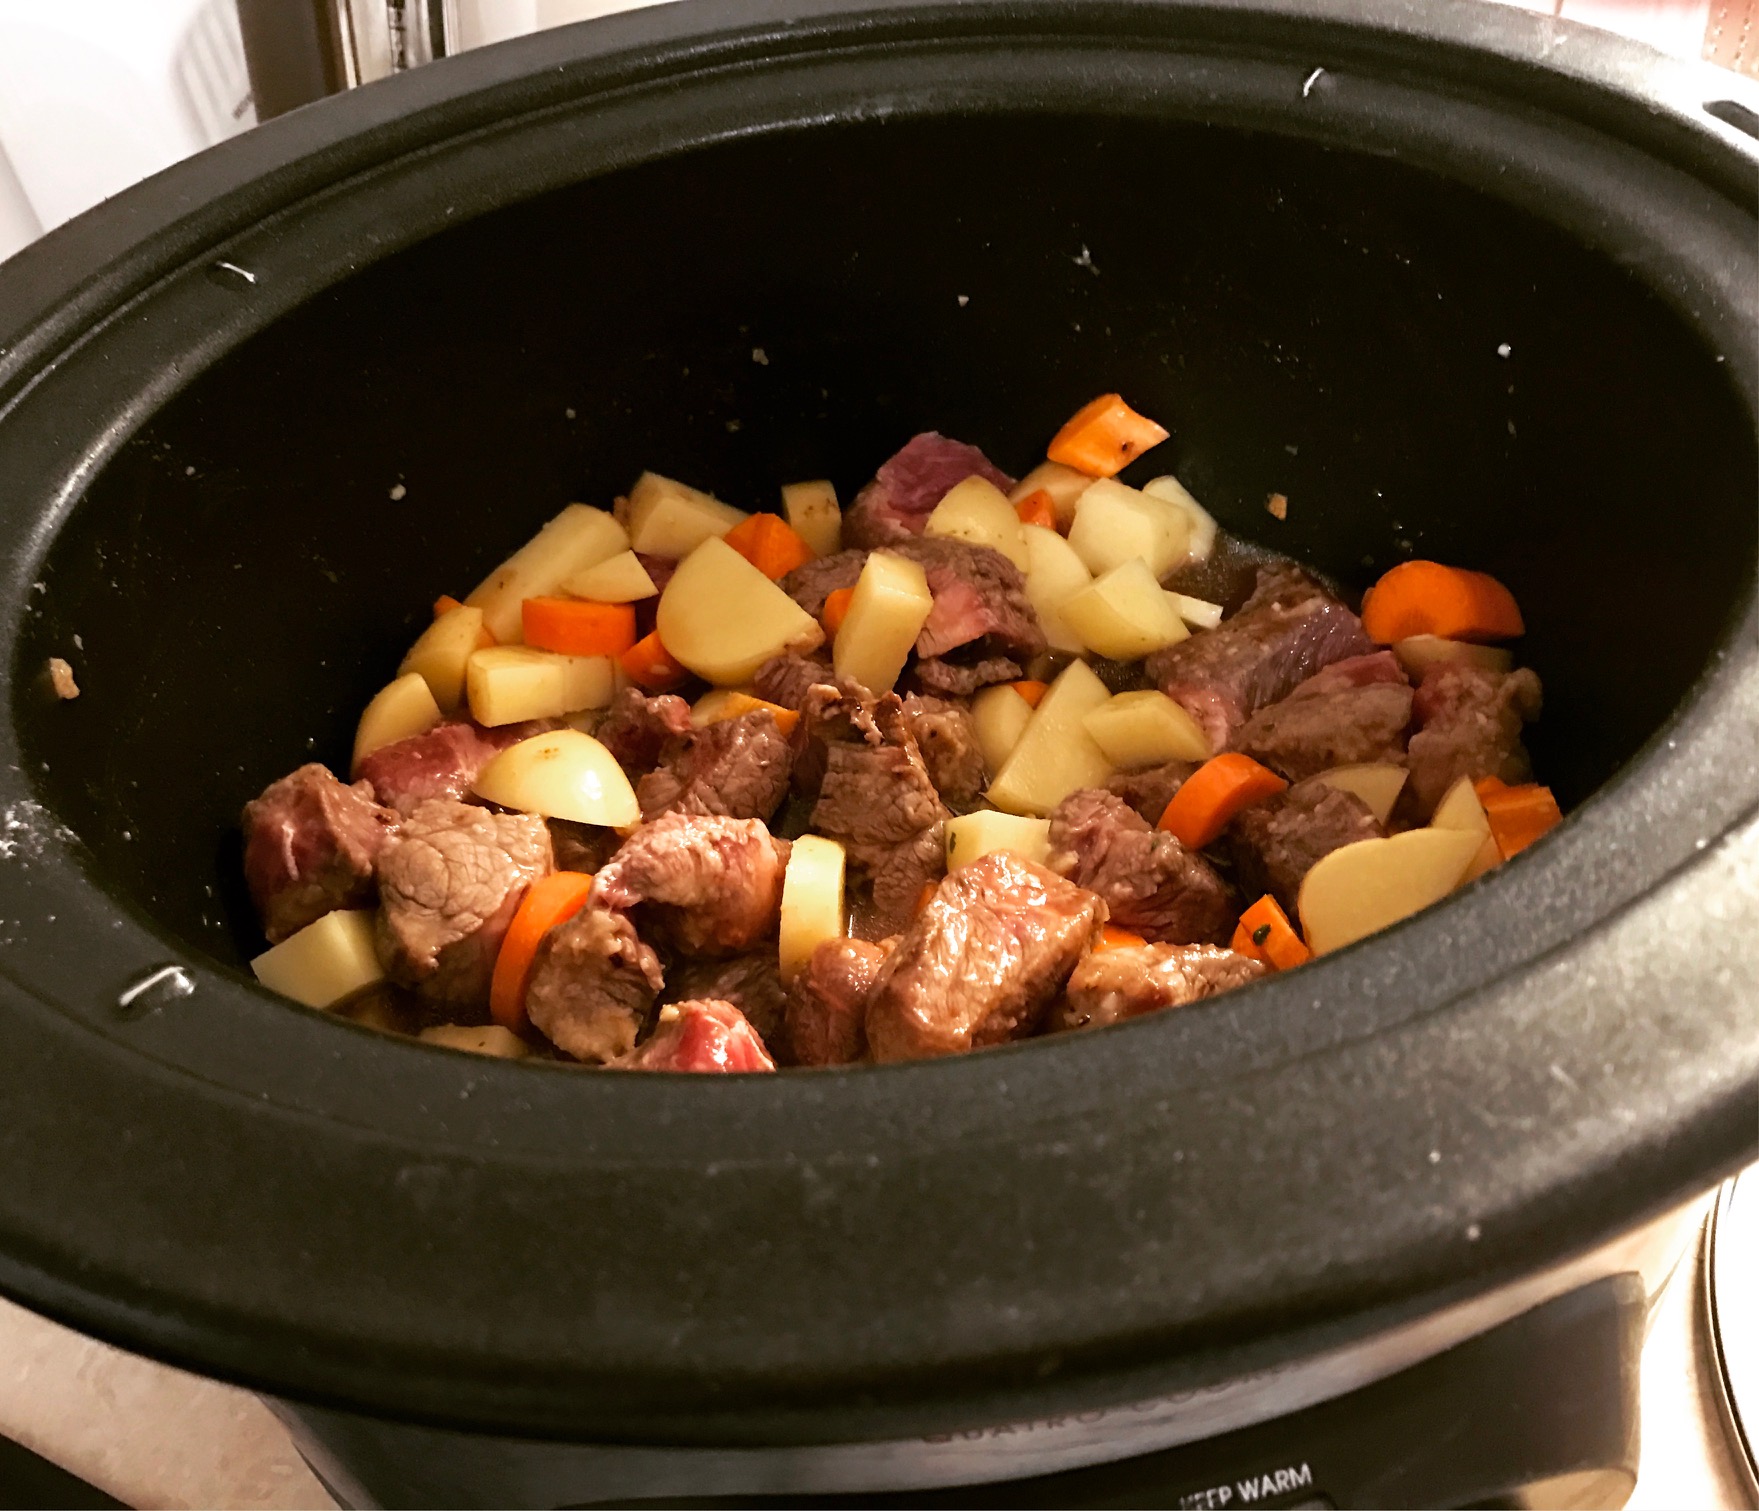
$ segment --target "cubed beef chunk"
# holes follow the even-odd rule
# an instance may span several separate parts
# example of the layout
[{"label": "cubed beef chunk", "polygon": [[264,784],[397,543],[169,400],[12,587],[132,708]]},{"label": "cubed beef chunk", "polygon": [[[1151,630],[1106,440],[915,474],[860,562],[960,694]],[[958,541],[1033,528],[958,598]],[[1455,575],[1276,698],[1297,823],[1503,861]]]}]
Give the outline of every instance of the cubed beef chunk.
[{"label": "cubed beef chunk", "polygon": [[788,792],[792,762],[791,746],[770,710],[758,709],[731,718],[723,719],[669,740],[660,753],[659,764],[639,780],[637,792],[643,816],[648,822],[668,812],[769,820]]},{"label": "cubed beef chunk", "polygon": [[343,784],[325,767],[313,762],[272,784],[243,810],[244,868],[248,888],[269,942],[276,944],[331,911],[369,906],[375,897],[374,863],[383,844],[398,823],[396,814],[375,801],[370,783]]},{"label": "cubed beef chunk", "polygon": [[1406,733],[1411,720],[1413,695],[1405,675],[1390,650],[1335,662],[1301,683],[1286,697],[1255,712],[1237,734],[1234,747],[1295,781],[1341,765],[1366,762],[1404,762]]},{"label": "cubed beef chunk", "polygon": [[1352,842],[1385,836],[1383,828],[1362,798],[1311,778],[1270,799],[1244,809],[1232,822],[1225,836],[1241,895],[1249,903],[1266,894],[1273,896],[1291,920],[1297,916],[1296,904],[1301,883],[1312,866],[1332,851]]},{"label": "cubed beef chunk", "polygon": [[735,1007],[726,1001],[701,1000],[685,1002],[663,1008],[653,1033],[639,1048],[615,1062],[612,1068],[621,1070],[707,1073],[771,1072],[776,1068],[759,1035]]},{"label": "cubed beef chunk", "polygon": [[785,1043],[793,1063],[800,1066],[848,1065],[861,1059],[865,1051],[865,1019],[869,997],[889,952],[879,944],[851,938],[825,940],[816,948],[787,990]]},{"label": "cubed beef chunk", "polygon": [[1107,790],[1120,797],[1152,826],[1157,825],[1168,804],[1187,778],[1198,768],[1196,763],[1175,760],[1161,765],[1130,772],[1119,772],[1108,780]]},{"label": "cubed beef chunk", "polygon": [[382,906],[376,933],[379,957],[391,981],[417,990],[428,1002],[453,1008],[484,1009],[495,959],[513,915],[530,884],[552,870],[552,853],[545,821],[537,816],[493,813],[483,808],[442,799],[420,804],[379,852],[377,870]]},{"label": "cubed beef chunk", "polygon": [[943,802],[955,813],[967,812],[976,807],[986,784],[986,771],[971,711],[965,704],[945,699],[912,695],[904,700],[904,713],[928,773]]},{"label": "cubed beef chunk", "polygon": [[865,1026],[871,1056],[881,1063],[946,1055],[1026,1036],[1037,1030],[1048,1006],[1103,927],[1107,908],[1097,896],[1008,851],[987,854],[948,876],[886,961],[870,997]]},{"label": "cubed beef chunk", "polygon": [[761,820],[672,813],[637,829],[597,875],[592,894],[593,902],[621,912],[637,908],[652,922],[653,937],[665,939],[682,954],[723,957],[747,952],[776,930],[786,859],[786,843],[774,840]]},{"label": "cubed beef chunk", "polygon": [[562,1051],[586,1063],[606,1063],[632,1051],[664,978],[657,954],[640,939],[632,922],[623,914],[590,904],[548,933],[538,947],[527,989],[525,1009],[533,1025]]},{"label": "cubed beef chunk", "polygon": [[620,847],[623,838],[615,830],[601,826],[551,818],[546,820],[550,833],[555,869],[591,874],[600,869]]},{"label": "cubed beef chunk", "polygon": [[1186,850],[1174,835],[1153,828],[1118,795],[1102,789],[1082,789],[1065,798],[1050,816],[1048,868],[1104,899],[1112,922],[1153,942],[1185,943],[1206,942],[1225,937],[1235,924],[1238,910],[1232,890],[1203,856]]},{"label": "cubed beef chunk", "polygon": [[1439,663],[1428,668],[1415,694],[1414,711],[1419,728],[1409,741],[1408,762],[1411,773],[1404,796],[1418,820],[1426,820],[1457,778],[1496,776],[1509,783],[1525,782],[1531,778],[1531,765],[1521,737],[1524,725],[1538,718],[1542,705],[1542,688],[1537,674],[1527,667],[1503,674],[1459,663]]},{"label": "cubed beef chunk", "polygon": [[712,1000],[725,1001],[736,1007],[778,1059],[784,1058],[778,1052],[785,1044],[786,997],[780,978],[778,956],[773,948],[765,948],[725,960],[687,960],[677,965],[667,975],[665,997],[671,1001]]},{"label": "cubed beef chunk", "polygon": [[1256,589],[1237,614],[1213,628],[1150,656],[1146,670],[1160,689],[1186,709],[1204,730],[1214,751],[1228,748],[1240,727],[1260,708],[1283,698],[1308,677],[1334,662],[1374,652],[1358,618],[1313,578],[1292,565],[1261,569]]},{"label": "cubed beef chunk", "polygon": [[1166,1008],[1182,1006],[1252,982],[1264,974],[1264,965],[1231,950],[1210,945],[1153,944],[1139,948],[1119,948],[1090,954],[1078,964],[1070,978],[1064,999],[1052,1013],[1048,1027],[1052,1031],[1099,1027]]},{"label": "cubed beef chunk", "polygon": [[595,736],[633,779],[653,770],[669,742],[689,736],[691,729],[690,707],[683,699],[669,693],[650,698],[632,685],[619,691],[606,714],[595,729]]},{"label": "cubed beef chunk", "polygon": [[467,721],[444,723],[422,734],[398,741],[372,752],[360,762],[359,777],[370,784],[379,802],[407,815],[431,800],[466,800],[479,772],[498,752],[552,726],[549,721],[536,721],[489,728]]},{"label": "cubed beef chunk", "polygon": [[944,823],[938,822],[907,840],[876,852],[863,851],[854,857],[866,884],[855,889],[851,910],[851,932],[862,940],[877,941],[892,938],[904,930],[916,914],[925,889],[939,882],[946,873]]},{"label": "cubed beef chunk", "polygon": [[844,516],[843,538],[852,545],[871,547],[920,536],[931,511],[954,486],[972,476],[982,477],[1005,492],[1013,486],[1013,480],[996,468],[978,448],[930,431],[916,436],[878,468],[875,478],[860,492]]},{"label": "cubed beef chunk", "polygon": [[975,660],[963,661],[940,657],[919,658],[911,672],[915,684],[924,694],[946,697],[969,697],[987,686],[1021,679],[1024,670],[1019,662],[1004,657],[986,656]]},{"label": "cubed beef chunk", "polygon": [[805,707],[807,695],[814,686],[829,686],[844,694],[854,694],[857,690],[854,684],[836,676],[829,662],[795,653],[786,653],[766,661],[754,674],[753,685],[756,696],[785,708],[799,710]]}]

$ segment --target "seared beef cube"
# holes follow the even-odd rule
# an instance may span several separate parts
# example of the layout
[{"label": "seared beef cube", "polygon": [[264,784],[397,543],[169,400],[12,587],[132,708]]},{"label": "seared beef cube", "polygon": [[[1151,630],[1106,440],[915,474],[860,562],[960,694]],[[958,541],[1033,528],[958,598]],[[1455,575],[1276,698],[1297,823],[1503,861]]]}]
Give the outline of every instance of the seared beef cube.
[{"label": "seared beef cube", "polygon": [[1500,673],[1460,663],[1437,663],[1426,671],[1414,697],[1414,713],[1420,729],[1409,740],[1408,762],[1411,774],[1404,794],[1417,818],[1425,821],[1457,778],[1495,776],[1510,784],[1530,780],[1531,765],[1521,737],[1524,725],[1538,718],[1542,705],[1542,688],[1537,674],[1526,668]]},{"label": "seared beef cube", "polygon": [[724,1001],[689,1001],[664,1008],[653,1033],[639,1048],[616,1062],[612,1068],[621,1070],[708,1073],[770,1072],[776,1067],[759,1036],[735,1007]]},{"label": "seared beef cube", "polygon": [[1158,687],[1194,717],[1217,752],[1228,748],[1241,726],[1258,709],[1283,698],[1307,678],[1334,662],[1371,653],[1376,649],[1363,632],[1359,619],[1309,575],[1289,565],[1260,570],[1257,588],[1237,614],[1211,629],[1149,656],[1145,669]]},{"label": "seared beef cube", "polygon": [[1341,765],[1368,762],[1403,763],[1406,732],[1411,721],[1413,693],[1402,670],[1390,650],[1336,662],[1301,683],[1286,698],[1262,708],[1249,719],[1237,736],[1234,747],[1294,781]]},{"label": "seared beef cube", "polygon": [[970,697],[986,686],[1022,679],[1023,669],[1019,662],[1004,657],[986,656],[971,662],[962,662],[940,657],[921,658],[917,661],[911,674],[917,687],[925,694],[947,697]]},{"label": "seared beef cube", "polygon": [[552,726],[545,720],[488,728],[466,721],[442,724],[424,733],[384,746],[362,759],[358,776],[369,783],[380,802],[407,816],[424,802],[435,800],[461,801],[467,798],[480,771],[498,752]]},{"label": "seared beef cube", "polygon": [[837,677],[828,662],[794,653],[786,653],[766,661],[754,674],[753,685],[756,696],[785,708],[800,710],[806,706],[807,695],[814,686],[831,686],[844,695],[857,692],[855,685]]},{"label": "seared beef cube", "polygon": [[870,995],[889,952],[878,944],[851,938],[836,938],[820,943],[787,989],[785,1044],[793,1064],[804,1066],[846,1065],[861,1059],[865,1051],[865,1018]]},{"label": "seared beef cube", "polygon": [[313,762],[272,784],[243,810],[244,874],[268,940],[276,944],[333,910],[369,906],[375,896],[374,861],[397,822],[397,814],[375,802],[369,782],[344,785],[325,767]]},{"label": "seared beef cube", "polygon": [[595,736],[633,779],[653,770],[668,742],[688,735],[691,731],[690,707],[683,699],[671,694],[649,697],[633,686],[620,689],[607,713],[595,729]]},{"label": "seared beef cube", "polygon": [[864,940],[883,941],[901,933],[915,916],[925,888],[940,881],[946,875],[944,823],[938,822],[908,840],[889,847],[852,853],[865,880],[865,889],[857,889],[851,911],[851,933]]},{"label": "seared beef cube", "polygon": [[1192,943],[1227,937],[1237,918],[1236,900],[1226,882],[1202,856],[1186,850],[1174,835],[1153,828],[1119,796],[1101,789],[1082,789],[1065,798],[1051,814],[1047,864],[1053,871],[1102,898],[1114,923],[1153,942]]},{"label": "seared beef cube", "polygon": [[689,960],[674,968],[667,977],[665,997],[670,1001],[721,1000],[735,1006],[775,1056],[785,1041],[787,1001],[780,978],[778,955],[774,949],[766,948],[723,961],[709,960]]},{"label": "seared beef cube", "polygon": [[668,741],[660,754],[659,765],[639,780],[637,791],[643,817],[649,822],[667,812],[769,820],[788,792],[792,761],[789,739],[781,731],[772,712],[760,709],[710,724]]},{"label": "seared beef cube", "polygon": [[996,468],[979,449],[930,431],[913,437],[904,447],[879,467],[875,477],[858,495],[844,516],[843,536],[850,545],[871,547],[920,536],[932,510],[954,486],[972,476],[982,477],[1005,492],[1013,486],[1013,480]]},{"label": "seared beef cube", "polygon": [[1046,1009],[1104,925],[1107,909],[1098,897],[1009,852],[997,850],[948,875],[886,962],[870,997],[865,1026],[870,1053],[876,1061],[886,1062],[946,1055],[1026,1036],[1038,1029]]},{"label": "seared beef cube", "polygon": [[1108,780],[1107,790],[1120,797],[1152,826],[1157,825],[1171,799],[1197,767],[1196,763],[1175,760],[1162,765],[1131,772],[1119,772]]},{"label": "seared beef cube", "polygon": [[683,954],[722,957],[743,953],[776,931],[786,859],[786,842],[774,840],[761,821],[673,813],[638,828],[597,875],[592,894],[594,903],[624,912],[641,906],[656,932]]},{"label": "seared beef cube", "polygon": [[1088,955],[1074,970],[1063,1002],[1053,1011],[1048,1027],[1052,1031],[1099,1027],[1166,1008],[1182,1006],[1253,982],[1265,973],[1262,963],[1228,949],[1207,945],[1152,944],[1141,948],[1118,948]]},{"label": "seared beef cube", "polygon": [[631,1051],[664,979],[657,954],[640,940],[631,921],[622,914],[590,904],[544,936],[536,954],[526,993],[526,1012],[533,1025],[564,1052],[586,1063],[606,1063]]},{"label": "seared beef cube", "polygon": [[932,782],[947,806],[955,812],[966,812],[976,807],[986,784],[986,771],[971,710],[964,704],[939,698],[911,695],[904,700],[905,717]]},{"label": "seared beef cube", "polygon": [[1268,893],[1292,920],[1297,916],[1297,900],[1302,880],[1315,863],[1334,850],[1361,840],[1384,837],[1384,831],[1367,804],[1359,797],[1312,778],[1237,814],[1225,835],[1241,895],[1249,903]]},{"label": "seared beef cube", "polygon": [[622,837],[613,829],[566,820],[552,818],[545,820],[550,833],[555,869],[590,874],[595,873],[611,858],[622,843]]},{"label": "seared beef cube", "polygon": [[516,910],[530,884],[552,870],[552,851],[544,819],[530,815],[493,813],[481,807],[435,799],[419,806],[380,852],[377,868],[382,905],[377,928],[378,956],[392,982],[413,988],[432,1004],[480,1011],[485,1007],[496,956]]}]

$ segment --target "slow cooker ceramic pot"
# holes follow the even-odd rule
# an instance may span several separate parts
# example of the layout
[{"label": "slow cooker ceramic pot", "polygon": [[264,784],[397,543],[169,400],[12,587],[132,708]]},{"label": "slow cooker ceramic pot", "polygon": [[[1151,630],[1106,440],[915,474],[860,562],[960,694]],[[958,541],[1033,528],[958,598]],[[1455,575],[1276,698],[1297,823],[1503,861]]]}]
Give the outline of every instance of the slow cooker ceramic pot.
[{"label": "slow cooker ceramic pot", "polygon": [[[469,1441],[498,1465],[537,1440],[596,1455],[590,1485],[526,1477],[520,1497],[876,1492],[1065,1469],[1242,1425],[1378,1377],[1587,1278],[1585,1264],[1753,1155],[1759,1064],[1755,415],[1759,400],[1758,100],[1752,86],[1503,7],[1260,0],[1222,4],[694,0],[490,49],[294,113],[102,205],[0,268],[0,621],[8,695],[0,739],[0,1288],[97,1335],[291,1399],[334,1441],[394,1421],[416,1442]],[[354,712],[394,665],[437,592],[467,586],[568,499],[604,503],[648,466],[762,507],[783,480],[826,475],[848,491],[910,433],[934,426],[1023,469],[1078,402],[1113,387],[1172,426],[1167,464],[1225,523],[1360,586],[1413,553],[1484,567],[1514,587],[1548,699],[1533,752],[1571,815],[1551,837],[1442,906],[1311,966],[1189,1011],[945,1062],[768,1077],[620,1076],[497,1063],[378,1036],[263,993],[242,967],[259,944],[238,877],[239,805],[302,760],[344,761]],[[489,1480],[433,1482],[419,1453],[365,1494],[492,1496]],[[57,701],[42,672],[52,654],[72,662],[82,695]]]}]

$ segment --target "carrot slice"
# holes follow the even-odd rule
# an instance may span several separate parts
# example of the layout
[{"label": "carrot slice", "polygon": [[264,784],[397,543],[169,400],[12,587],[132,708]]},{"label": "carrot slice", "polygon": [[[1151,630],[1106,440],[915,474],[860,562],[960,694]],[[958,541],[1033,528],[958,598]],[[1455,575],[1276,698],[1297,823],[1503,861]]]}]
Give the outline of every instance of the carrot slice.
[{"label": "carrot slice", "polygon": [[1061,428],[1046,451],[1048,459],[1095,477],[1112,477],[1136,457],[1167,439],[1168,433],[1162,426],[1131,409],[1118,393],[1105,394],[1086,405]]},{"label": "carrot slice", "polygon": [[533,648],[575,656],[621,656],[636,644],[634,604],[614,604],[554,597],[527,598],[521,603],[524,643]]},{"label": "carrot slice", "polygon": [[821,619],[827,632],[834,637],[847,616],[855,591],[853,587],[834,590],[827,595],[821,613]]},{"label": "carrot slice", "polygon": [[812,547],[785,521],[775,514],[759,512],[752,515],[728,532],[722,539],[773,581],[816,557]]},{"label": "carrot slice", "polygon": [[1527,847],[1562,822],[1561,810],[1550,788],[1533,783],[1510,786],[1491,776],[1475,782],[1474,788],[1483,807],[1500,854],[1505,861]]},{"label": "carrot slice", "polygon": [[1048,684],[1035,680],[1020,680],[1008,684],[1033,708],[1037,708],[1048,689]]},{"label": "carrot slice", "polygon": [[516,912],[499,949],[491,981],[490,1010],[494,1021],[516,1032],[526,1023],[525,997],[539,945],[550,930],[574,916],[586,902],[594,877],[586,873],[559,871],[544,877],[529,887]]},{"label": "carrot slice", "polygon": [[920,915],[934,898],[938,890],[938,882],[929,882],[924,884],[919,893],[913,908],[913,915]]},{"label": "carrot slice", "polygon": [[1267,894],[1243,913],[1235,932],[1231,947],[1237,952],[1258,960],[1274,970],[1291,969],[1307,962],[1311,957],[1311,951],[1304,943],[1275,899]]},{"label": "carrot slice", "polygon": [[1046,490],[1038,489],[1015,504],[1016,514],[1023,524],[1036,525],[1054,530],[1058,527],[1054,501]]},{"label": "carrot slice", "polygon": [[1447,639],[1480,642],[1517,637],[1524,633],[1524,623],[1514,596],[1498,580],[1486,574],[1427,561],[1409,561],[1390,569],[1365,596],[1361,621],[1370,639],[1385,645],[1417,635],[1436,635]]},{"label": "carrot slice", "polygon": [[1116,949],[1145,947],[1147,942],[1142,936],[1110,924],[1106,924],[1099,939],[1093,946],[1094,952]]},{"label": "carrot slice", "polygon": [[624,672],[632,682],[652,692],[663,692],[681,685],[690,675],[687,669],[670,656],[655,630],[632,646],[619,657]]},{"label": "carrot slice", "polygon": [[1239,811],[1286,789],[1288,784],[1283,778],[1243,753],[1231,752],[1211,758],[1183,783],[1163,812],[1158,827],[1173,834],[1186,848],[1196,850],[1211,844]]},{"label": "carrot slice", "polygon": [[[452,596],[443,594],[438,597],[433,606],[433,617],[437,620],[449,612],[463,606],[461,602]],[[479,649],[493,647],[498,643],[486,624],[479,629],[478,642]]]}]

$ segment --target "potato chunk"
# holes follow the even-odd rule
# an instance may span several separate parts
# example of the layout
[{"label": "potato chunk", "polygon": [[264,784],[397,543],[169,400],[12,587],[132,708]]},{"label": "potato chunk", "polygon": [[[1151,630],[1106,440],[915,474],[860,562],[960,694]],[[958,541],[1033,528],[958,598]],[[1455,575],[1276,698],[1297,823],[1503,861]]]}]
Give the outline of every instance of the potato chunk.
[{"label": "potato chunk", "polygon": [[1004,684],[985,688],[972,700],[972,712],[979,745],[988,774],[994,777],[1014,749],[1032,716],[1034,710],[1013,686]]},{"label": "potato chunk", "polygon": [[555,730],[525,739],[494,756],[478,775],[472,789],[476,795],[501,806],[546,817],[621,829],[638,822],[641,812],[629,780],[611,752],[596,738],[572,728]]},{"label": "potato chunk", "polygon": [[1386,763],[1362,763],[1336,767],[1319,774],[1316,779],[1340,790],[1350,792],[1363,800],[1374,814],[1377,821],[1384,825],[1405,784],[1409,772],[1403,767]]},{"label": "potato chunk", "polygon": [[501,1059],[523,1059],[532,1054],[529,1046],[515,1034],[501,1025],[475,1025],[443,1024],[423,1028],[417,1036],[420,1041],[455,1050]]},{"label": "potato chunk", "polygon": [[1183,621],[1193,629],[1214,629],[1223,619],[1223,609],[1221,605],[1210,601],[1168,590],[1167,596]]},{"label": "potato chunk", "polygon": [[1078,661],[1066,668],[1048,688],[1015,746],[986,793],[990,804],[1009,813],[1046,816],[1065,796],[1081,788],[1103,786],[1114,768],[1084,726],[1085,715],[1109,700],[1110,692],[1086,663]]},{"label": "potato chunk", "polygon": [[375,950],[373,910],[339,910],[328,913],[252,960],[251,967],[258,980],[270,990],[313,1008],[324,1009],[385,978]]},{"label": "potato chunk", "polygon": [[645,471],[630,490],[625,511],[630,547],[645,554],[674,559],[683,559],[709,538],[722,536],[750,516],[744,511],[725,504],[706,493],[655,473]]},{"label": "potato chunk", "polygon": [[1464,885],[1502,863],[1501,851],[1493,835],[1488,816],[1469,777],[1461,777],[1448,789],[1431,818],[1431,828],[1454,830],[1480,836],[1480,846],[1459,884]]},{"label": "potato chunk", "polygon": [[1068,541],[1096,577],[1131,559],[1145,562],[1157,583],[1186,559],[1189,540],[1188,518],[1179,506],[1130,488],[1109,478],[1093,482],[1078,500]]},{"label": "potato chunk", "polygon": [[841,550],[842,515],[834,487],[828,480],[815,480],[782,486],[783,511],[786,521],[820,557],[832,555]]},{"label": "potato chunk", "polygon": [[356,771],[365,757],[381,747],[425,732],[441,722],[443,715],[425,678],[415,671],[399,677],[379,692],[368,704],[359,721],[353,749],[352,766]]},{"label": "potato chunk", "polygon": [[472,717],[479,723],[491,727],[534,719],[555,718],[608,706],[616,688],[617,663],[610,657],[573,657],[517,645],[482,649],[473,654],[466,667],[466,691]]},{"label": "potato chunk", "polygon": [[780,972],[784,983],[792,980],[820,943],[845,934],[845,851],[839,843],[811,833],[794,840],[785,874],[780,908],[779,945]]},{"label": "potato chunk", "polygon": [[578,598],[607,603],[634,602],[654,596],[658,590],[647,569],[633,551],[624,551],[574,575],[562,584],[563,591]]},{"label": "potato chunk", "polygon": [[1028,525],[1021,527],[1027,550],[1026,593],[1051,649],[1080,654],[1086,650],[1085,644],[1063,616],[1062,605],[1092,582],[1092,578],[1081,558],[1061,535],[1043,526]]},{"label": "potato chunk", "polygon": [[1425,828],[1386,838],[1358,841],[1328,853],[1305,876],[1298,895],[1298,910],[1307,943],[1317,955],[1339,949],[1412,915],[1447,896],[1458,885],[1480,846],[1479,836],[1461,831]]},{"label": "potato chunk", "polygon": [[717,685],[736,686],[748,682],[762,662],[789,651],[809,652],[824,641],[823,627],[748,560],[718,537],[703,540],[679,565],[657,605],[656,629],[667,652],[682,665]]},{"label": "potato chunk", "polygon": [[1119,770],[1136,770],[1176,760],[1202,762],[1212,755],[1207,738],[1192,716],[1171,699],[1153,688],[1120,694],[1090,711],[1084,718],[1084,726],[1107,757]]},{"label": "potato chunk", "polygon": [[957,484],[945,494],[929,516],[924,528],[925,535],[956,539],[997,550],[1024,571],[1030,565],[1020,519],[1004,494],[984,478],[973,476]]},{"label": "potato chunk", "polygon": [[1041,489],[1050,497],[1059,529],[1066,531],[1072,523],[1078,499],[1095,481],[1093,477],[1061,463],[1047,461],[1034,468],[1014,486],[1008,495],[1009,502],[1017,504]]},{"label": "potato chunk", "polygon": [[1513,664],[1512,654],[1507,648],[1482,645],[1430,635],[1419,635],[1396,642],[1391,649],[1408,676],[1420,680],[1428,666],[1443,662],[1463,663],[1501,674],[1509,673]]},{"label": "potato chunk", "polygon": [[833,649],[833,664],[836,675],[852,679],[877,697],[891,691],[934,604],[922,566],[886,551],[874,551],[868,558],[857,581],[845,619],[838,630]]},{"label": "potato chunk", "polygon": [[1189,637],[1189,630],[1146,562],[1132,558],[1109,570],[1063,604],[1060,613],[1089,650],[1104,658],[1132,661]]},{"label": "potato chunk", "polygon": [[1213,516],[1196,501],[1175,476],[1166,475],[1150,481],[1142,490],[1144,494],[1174,504],[1186,515],[1188,526],[1187,562],[1206,561],[1212,551],[1219,527]]},{"label": "potato chunk", "polygon": [[629,548],[630,542],[621,525],[609,512],[572,503],[484,580],[465,600],[467,605],[482,610],[486,626],[499,644],[514,644],[522,639],[521,605],[526,598],[554,594],[565,579]]},{"label": "potato chunk", "polygon": [[1049,820],[985,810],[949,819],[945,827],[947,870],[952,871],[994,851],[1006,850],[1034,863],[1044,864],[1049,848]]},{"label": "potato chunk", "polygon": [[463,699],[466,668],[469,658],[482,645],[483,613],[478,607],[460,606],[451,609],[434,620],[412,646],[399,668],[399,677],[413,673],[422,676],[440,709],[449,714],[457,711]]}]

